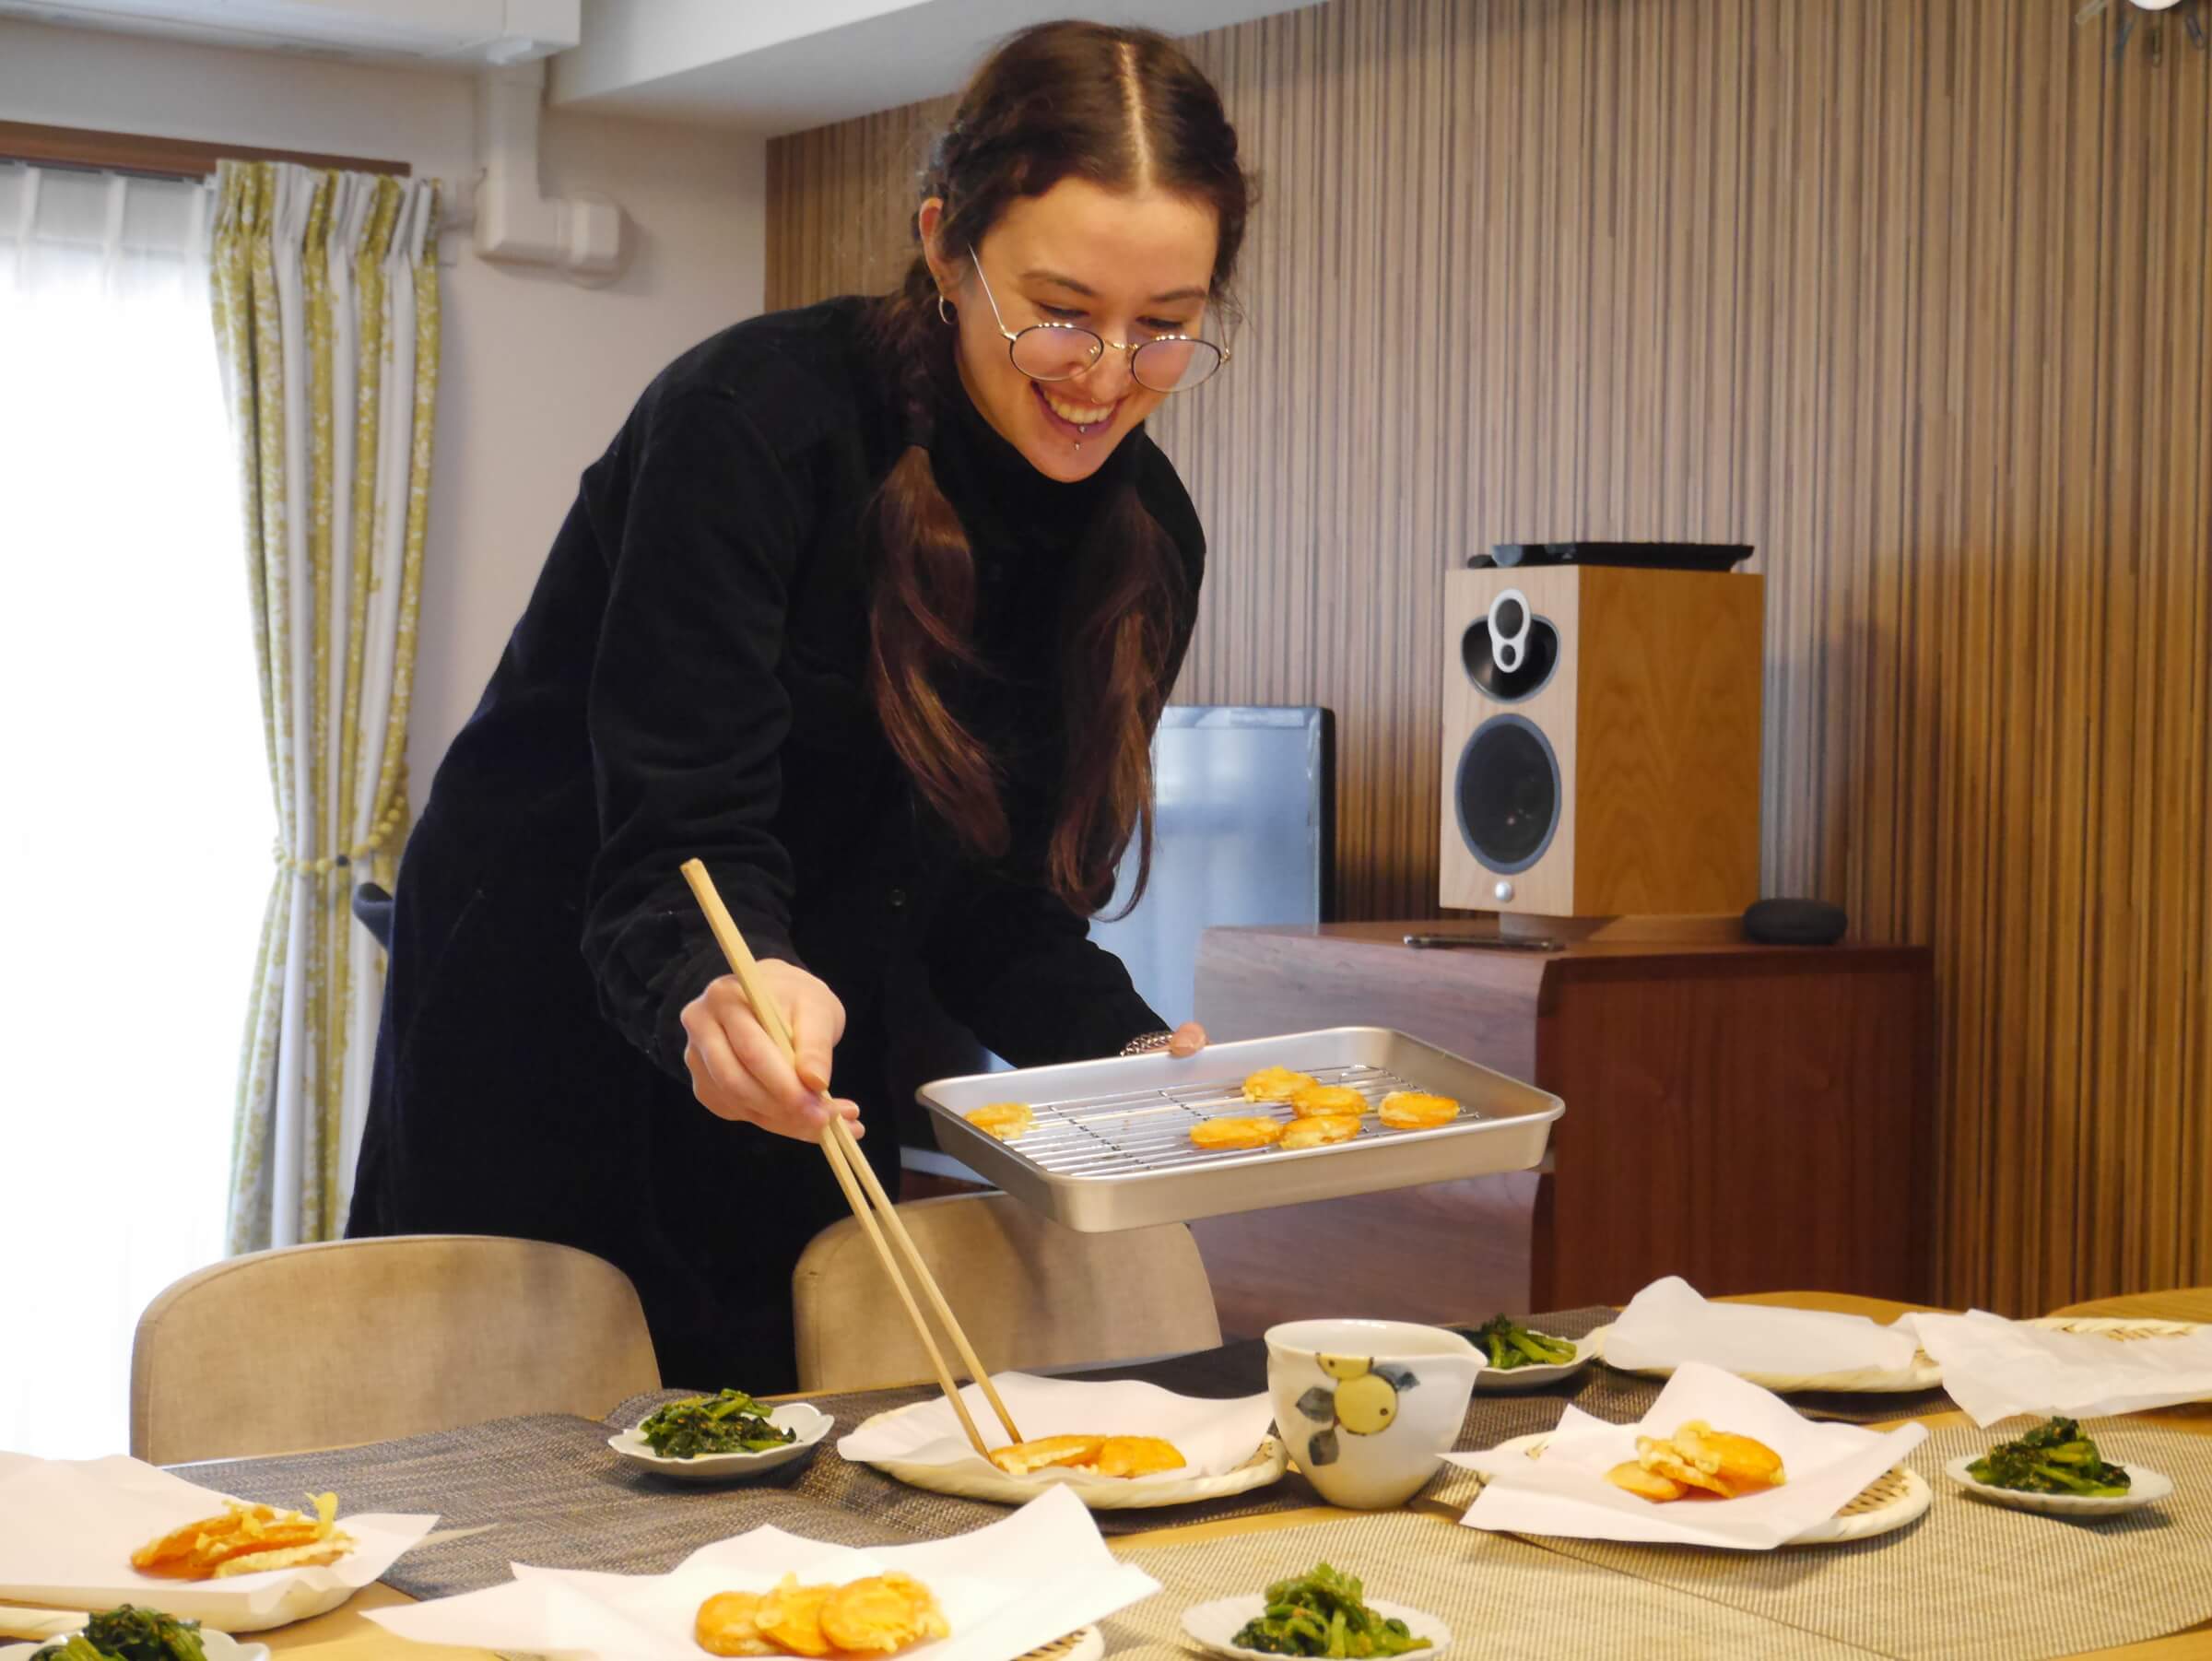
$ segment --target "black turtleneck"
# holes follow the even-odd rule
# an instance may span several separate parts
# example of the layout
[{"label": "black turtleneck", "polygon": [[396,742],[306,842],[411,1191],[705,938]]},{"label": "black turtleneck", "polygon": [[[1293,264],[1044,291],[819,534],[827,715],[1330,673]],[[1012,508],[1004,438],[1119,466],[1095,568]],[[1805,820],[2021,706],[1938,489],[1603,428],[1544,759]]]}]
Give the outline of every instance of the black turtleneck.
[{"label": "black turtleneck", "polygon": [[[880,1110],[885,972],[900,958],[919,960],[939,1002],[992,1049],[1022,1066],[1100,1055],[1163,1025],[1078,917],[1037,881],[1059,764],[1058,630],[1062,583],[1113,492],[1132,488],[1182,551],[1194,600],[1203,567],[1203,534],[1172,467],[1140,428],[1089,480],[1063,485],[1039,475],[954,386],[921,434],[860,331],[865,301],[845,299],[739,324],[685,355],[655,380],[582,486],[483,700],[441,764],[400,867],[387,997],[350,1232],[462,1230],[566,1241],[611,1257],[639,1281],[668,1376],[686,1384],[771,1387],[788,1377],[788,1269],[806,1234],[843,1208],[816,1151],[711,1117],[690,1098],[678,1012],[723,967],[677,867],[700,856],[757,953],[805,963],[848,1007],[832,1087]],[[912,436],[926,437],[934,470],[977,553],[977,645],[990,671],[953,689],[959,706],[1005,763],[1018,844],[994,865],[966,857],[916,795],[884,738],[866,693],[868,569],[860,514]],[[887,1113],[869,1151],[888,1175],[896,1156]],[[734,1287],[731,1253],[755,1265]]]}]

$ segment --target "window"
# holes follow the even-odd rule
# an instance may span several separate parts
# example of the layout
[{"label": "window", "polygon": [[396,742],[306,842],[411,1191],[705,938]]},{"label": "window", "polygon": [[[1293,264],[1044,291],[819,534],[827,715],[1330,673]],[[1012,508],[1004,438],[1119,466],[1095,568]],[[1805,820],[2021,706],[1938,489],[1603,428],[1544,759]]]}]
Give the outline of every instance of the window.
[{"label": "window", "polygon": [[0,1447],[65,1457],[116,1453],[126,1442],[130,1337],[144,1303],[176,1277],[221,1255],[235,1074],[275,838],[241,536],[237,466],[227,429],[201,253],[209,194],[200,185],[0,165],[0,722],[5,724],[8,810],[0,815],[0,1298],[18,1362],[0,1374]]}]

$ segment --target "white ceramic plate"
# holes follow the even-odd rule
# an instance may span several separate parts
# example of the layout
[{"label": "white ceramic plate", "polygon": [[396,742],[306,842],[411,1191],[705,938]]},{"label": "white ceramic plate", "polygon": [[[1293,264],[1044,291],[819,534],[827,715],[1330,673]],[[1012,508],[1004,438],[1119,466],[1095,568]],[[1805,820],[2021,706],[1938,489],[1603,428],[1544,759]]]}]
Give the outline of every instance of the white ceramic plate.
[{"label": "white ceramic plate", "polygon": [[[241,1643],[227,1633],[203,1628],[200,1633],[203,1647],[209,1661],[269,1661],[271,1651],[261,1643]],[[0,1661],[27,1661],[48,1644],[62,1643],[65,1639],[49,1639],[40,1643],[14,1644],[0,1649]]]},{"label": "white ceramic plate", "polygon": [[1278,1481],[1288,1468],[1288,1455],[1280,1439],[1269,1434],[1245,1463],[1217,1476],[1177,1477],[1171,1474],[1135,1478],[1086,1477],[1080,1473],[1048,1475],[1043,1471],[1018,1477],[994,1468],[984,1470],[972,1463],[934,1464],[898,1459],[868,1460],[872,1467],[912,1486],[953,1496],[1022,1505],[1053,1485],[1069,1486],[1091,1510],[1145,1509],[1180,1504],[1246,1492]]},{"label": "white ceramic plate", "polygon": [[[1475,1389],[1486,1393],[1508,1393],[1541,1387],[1575,1374],[1589,1365],[1599,1350],[1588,1338],[1570,1339],[1548,1334],[1538,1335],[1572,1345],[1575,1352],[1571,1361],[1551,1365],[1530,1365],[1506,1370],[1485,1364],[1477,1374]],[[1477,1340],[1477,1349],[1484,1349]]]},{"label": "white ceramic plate", "polygon": [[[1185,1609],[1181,1621],[1186,1635],[1214,1655],[1264,1661],[1275,1661],[1267,1653],[1236,1646],[1230,1641],[1249,1620],[1265,1612],[1265,1596],[1255,1594],[1216,1600]],[[1412,1653],[1423,1661],[1443,1655],[1451,1644],[1451,1633],[1440,1620],[1414,1608],[1380,1600],[1370,1600],[1369,1607],[1385,1617],[1404,1620],[1414,1636],[1430,1638],[1431,1646]]]},{"label": "white ceramic plate", "polygon": [[2139,1509],[2169,1498],[2175,1489],[2170,1478],[2145,1467],[2112,1461],[2131,1475],[2131,1491],[2124,1496],[2102,1497],[2039,1493],[1997,1488],[1978,1481],[1969,1474],[1968,1467],[1979,1455],[1966,1455],[1950,1461],[1944,1467],[1946,1475],[1979,1500],[2038,1514],[2064,1516],[2100,1516]]},{"label": "white ceramic plate", "polygon": [[[1835,1515],[1811,1526],[1783,1544],[1792,1547],[1844,1543],[1874,1537],[1905,1526],[1924,1514],[1932,1503],[1933,1491],[1927,1481],[1908,1467],[1900,1466],[1892,1469]],[[1535,1457],[1549,1440],[1546,1433],[1516,1437],[1498,1445],[1498,1452],[1523,1452]]]},{"label": "white ceramic plate", "polygon": [[[1895,1370],[1858,1369],[1821,1374],[1792,1375],[1751,1372],[1736,1374],[1747,1382],[1779,1394],[1819,1391],[1848,1394],[1883,1394],[1908,1393],[1935,1388],[1942,1383],[1941,1368],[1922,1350],[1906,1368]],[[1611,1324],[1593,1331],[1581,1342],[1604,1359],[1605,1336],[1612,1330]],[[1670,1377],[1674,1369],[1670,1365],[1620,1370],[1657,1378]]]},{"label": "white ceramic plate", "polygon": [[831,1417],[806,1403],[789,1403],[776,1406],[767,1417],[773,1426],[797,1432],[795,1442],[762,1451],[704,1455],[686,1459],[654,1455],[637,1426],[607,1439],[607,1445],[627,1463],[667,1479],[689,1483],[724,1483],[749,1479],[803,1458],[827,1435],[835,1423]]}]

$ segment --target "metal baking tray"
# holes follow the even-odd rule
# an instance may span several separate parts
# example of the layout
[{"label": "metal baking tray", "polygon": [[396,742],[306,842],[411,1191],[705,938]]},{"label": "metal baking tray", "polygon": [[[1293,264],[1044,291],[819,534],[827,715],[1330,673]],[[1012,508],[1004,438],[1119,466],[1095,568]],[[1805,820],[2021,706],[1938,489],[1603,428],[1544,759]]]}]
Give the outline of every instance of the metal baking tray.
[{"label": "metal baking tray", "polygon": [[[1398,1031],[1376,1027],[1347,1027],[1211,1045],[1192,1058],[1154,1054],[946,1078],[921,1086],[916,1097],[935,1116],[941,1149],[1000,1188],[1071,1230],[1103,1232],[1533,1168],[1545,1158],[1551,1125],[1565,1111],[1559,1098]],[[1235,1113],[1292,1118],[1288,1103],[1247,1103],[1240,1088],[1245,1076],[1273,1064],[1357,1089],[1371,1105],[1358,1135],[1346,1142],[1308,1149],[1202,1150],[1189,1142],[1188,1130],[1202,1119]],[[1464,1106],[1459,1121],[1430,1131],[1382,1127],[1371,1110],[1397,1089],[1453,1096]],[[1035,1127],[1016,1141],[1003,1144],[968,1123],[963,1114],[986,1103],[1025,1101],[1035,1113]]]}]

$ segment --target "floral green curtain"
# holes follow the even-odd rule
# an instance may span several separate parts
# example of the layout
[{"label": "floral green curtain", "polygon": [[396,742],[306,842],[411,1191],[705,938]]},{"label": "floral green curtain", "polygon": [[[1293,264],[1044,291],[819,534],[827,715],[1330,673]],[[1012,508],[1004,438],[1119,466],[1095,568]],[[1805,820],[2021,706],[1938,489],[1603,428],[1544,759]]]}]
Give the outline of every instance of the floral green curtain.
[{"label": "floral green curtain", "polygon": [[382,955],[349,912],[354,885],[371,878],[389,887],[408,817],[405,757],[441,347],[435,184],[270,162],[224,162],[219,171],[212,251],[213,312],[237,452],[265,741],[279,834],[239,1071],[227,1243],[233,1253],[335,1237],[343,1227],[382,997]]}]

